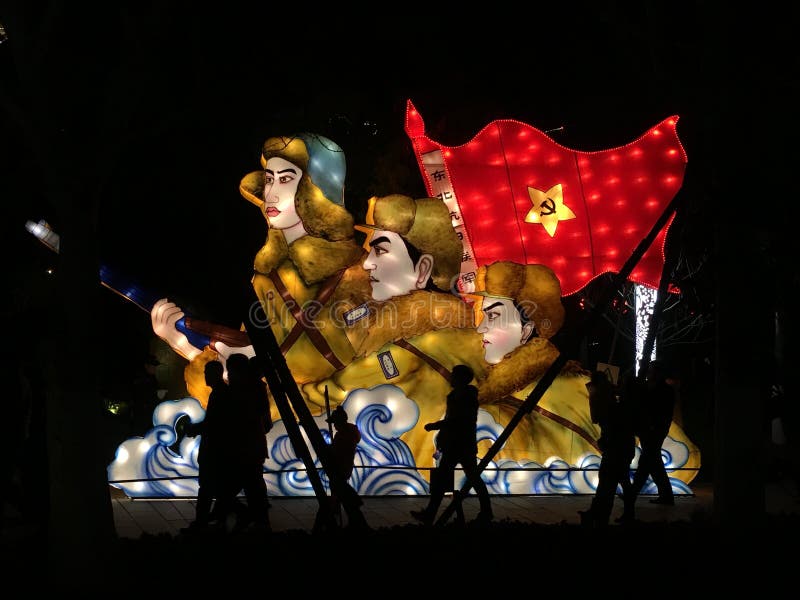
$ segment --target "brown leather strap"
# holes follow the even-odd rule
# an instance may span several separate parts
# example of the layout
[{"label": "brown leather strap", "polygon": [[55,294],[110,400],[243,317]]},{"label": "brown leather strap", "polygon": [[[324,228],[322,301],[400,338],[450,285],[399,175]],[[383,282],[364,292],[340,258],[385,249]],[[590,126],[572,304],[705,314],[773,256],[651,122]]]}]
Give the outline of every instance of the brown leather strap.
[{"label": "brown leather strap", "polygon": [[[284,355],[304,332],[323,357],[337,370],[341,369],[345,366],[333,352],[327,341],[314,324],[307,319],[305,311],[301,309],[280,278],[276,270],[272,270],[268,275],[276,289],[296,320],[296,324],[281,344],[280,349]],[[319,289],[314,301],[324,304],[330,296],[344,273],[344,270],[340,270],[325,281]]]},{"label": "brown leather strap", "polygon": [[[551,412],[537,405],[533,409],[541,415],[552,420],[576,433],[586,440],[589,444],[599,452],[600,450],[596,440],[591,435],[578,425],[561,416]],[[506,396],[500,401],[510,406],[518,408],[522,405],[523,401],[511,396]]]},{"label": "brown leather strap", "polygon": [[394,342],[394,344],[410,352],[418,357],[430,366],[441,375],[449,382],[451,374],[450,371],[430,356],[426,354],[405,340],[401,339]]},{"label": "brown leather strap", "polygon": [[[322,305],[330,298],[343,275],[344,268],[327,279],[319,289],[314,301]],[[305,331],[304,327],[300,324],[300,320],[295,317],[297,322],[290,332],[281,344],[281,350],[284,354],[290,349],[300,336]],[[292,301],[296,306],[296,304],[287,290],[286,294]],[[282,286],[282,281],[278,278]],[[322,349],[318,349],[322,354]]]},{"label": "brown leather strap", "polygon": [[325,304],[332,295],[343,276],[346,269],[341,269],[325,280],[318,290],[315,300],[321,304]]},{"label": "brown leather strap", "polygon": [[583,438],[594,448],[599,451],[601,451],[595,439],[587,432],[582,428],[576,424],[561,416],[551,412],[537,405],[533,410],[571,430],[579,435]]}]

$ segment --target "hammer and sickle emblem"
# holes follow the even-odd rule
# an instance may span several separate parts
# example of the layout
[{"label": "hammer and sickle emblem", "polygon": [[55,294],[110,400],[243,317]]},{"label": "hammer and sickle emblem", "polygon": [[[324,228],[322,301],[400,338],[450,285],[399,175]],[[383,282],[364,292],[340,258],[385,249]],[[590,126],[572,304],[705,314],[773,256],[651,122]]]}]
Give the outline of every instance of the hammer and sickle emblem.
[{"label": "hammer and sickle emblem", "polygon": [[540,212],[540,216],[547,216],[552,215],[556,213],[556,208],[555,201],[548,197],[541,203],[540,208],[542,209]]}]

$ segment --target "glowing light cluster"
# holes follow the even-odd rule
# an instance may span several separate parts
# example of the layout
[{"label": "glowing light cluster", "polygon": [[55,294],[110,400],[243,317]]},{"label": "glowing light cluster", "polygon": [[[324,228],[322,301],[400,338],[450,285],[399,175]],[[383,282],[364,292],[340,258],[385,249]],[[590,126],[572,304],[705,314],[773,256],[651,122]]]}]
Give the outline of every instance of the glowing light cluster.
[{"label": "glowing light cluster", "polygon": [[[644,347],[649,328],[650,318],[653,313],[657,297],[657,290],[640,285],[634,285],[635,314],[635,372],[638,376],[639,366],[644,355]],[[656,344],[654,343],[650,360],[655,360],[656,356]]]}]

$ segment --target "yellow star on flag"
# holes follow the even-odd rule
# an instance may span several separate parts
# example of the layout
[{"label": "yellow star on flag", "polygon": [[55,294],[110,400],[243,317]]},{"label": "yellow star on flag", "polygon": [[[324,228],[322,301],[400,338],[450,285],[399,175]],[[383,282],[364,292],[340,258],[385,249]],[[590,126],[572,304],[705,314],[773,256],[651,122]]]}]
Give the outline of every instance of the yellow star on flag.
[{"label": "yellow star on flag", "polygon": [[553,237],[556,231],[558,222],[562,220],[568,220],[576,218],[576,216],[571,209],[564,204],[562,188],[562,184],[556,184],[546,191],[542,191],[532,187],[528,187],[528,192],[533,205],[523,221],[529,223],[541,223],[549,235]]}]

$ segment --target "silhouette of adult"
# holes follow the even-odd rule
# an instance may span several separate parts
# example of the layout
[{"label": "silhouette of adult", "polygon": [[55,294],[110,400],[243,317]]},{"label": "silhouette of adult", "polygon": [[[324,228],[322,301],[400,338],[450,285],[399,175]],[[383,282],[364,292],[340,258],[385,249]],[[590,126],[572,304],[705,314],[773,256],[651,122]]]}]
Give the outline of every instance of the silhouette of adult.
[{"label": "silhouette of adult", "polygon": [[445,419],[424,425],[426,431],[440,430],[436,446],[441,449],[441,457],[435,473],[431,478],[431,488],[429,502],[425,509],[418,511],[410,511],[412,516],[425,524],[432,524],[447,488],[447,481],[452,482],[456,465],[460,463],[468,480],[477,494],[481,508],[476,520],[483,523],[491,521],[493,517],[489,493],[477,467],[477,444],[476,440],[478,403],[478,389],[470,383],[474,376],[472,369],[466,365],[460,364],[453,367],[450,379],[452,390],[447,396]]},{"label": "silhouette of adult", "polygon": [[[342,485],[338,495],[332,492],[332,500],[334,504],[334,509],[337,509],[342,498],[346,495],[350,500],[350,504],[361,506],[363,502],[354,487],[349,483],[354,467],[358,444],[361,439],[361,433],[355,424],[348,422],[348,415],[342,406],[338,406],[325,421],[334,425],[335,431],[331,444],[331,457],[333,461],[333,468],[337,469]],[[347,527],[367,527],[361,511],[353,511],[349,518],[359,520],[349,522]]]},{"label": "silhouette of adult", "polygon": [[331,444],[332,455],[335,466],[344,480],[349,480],[354,468],[356,451],[361,438],[361,434],[356,425],[349,422],[347,413],[342,406],[338,406],[325,421],[334,425],[335,431]]},{"label": "silhouette of adult", "polygon": [[604,527],[608,525],[612,510],[618,483],[622,487],[625,503],[624,513],[618,520],[623,522],[633,520],[634,514],[630,493],[631,483],[629,471],[631,462],[635,453],[635,443],[633,415],[625,399],[620,397],[606,374],[595,370],[586,386],[589,396],[590,413],[593,422],[600,426],[601,435],[598,441],[602,456],[598,474],[598,483],[589,511],[580,511],[582,525],[592,527]]},{"label": "silhouette of adult", "polygon": [[252,524],[258,530],[269,531],[268,500],[266,483],[263,476],[263,465],[268,453],[266,437],[266,412],[268,408],[268,399],[265,386],[252,367],[246,355],[237,353],[229,356],[227,361],[230,410],[225,411],[223,435],[225,446],[225,490],[219,503],[221,515],[226,515],[236,507],[236,495],[244,489],[248,510],[237,515],[234,531],[242,530]]},{"label": "silhouette of adult", "polygon": [[218,498],[222,491],[221,484],[225,467],[224,462],[224,431],[222,431],[225,410],[229,410],[230,399],[228,387],[223,378],[224,368],[220,361],[209,361],[204,368],[206,384],[212,390],[208,398],[205,419],[199,423],[186,427],[186,434],[190,436],[201,435],[198,456],[199,473],[198,480],[199,485],[195,519],[190,525],[191,529],[207,527],[211,519],[211,508],[214,498]]},{"label": "silhouette of adult", "polygon": [[659,361],[651,361],[648,367],[645,385],[638,388],[637,415],[637,431],[642,449],[637,469],[632,482],[629,501],[632,505],[650,475],[658,488],[658,497],[651,500],[652,503],[670,505],[675,503],[671,484],[664,465],[661,453],[662,445],[668,434],[672,420],[675,402],[674,390],[666,381],[666,375],[663,363]]}]

